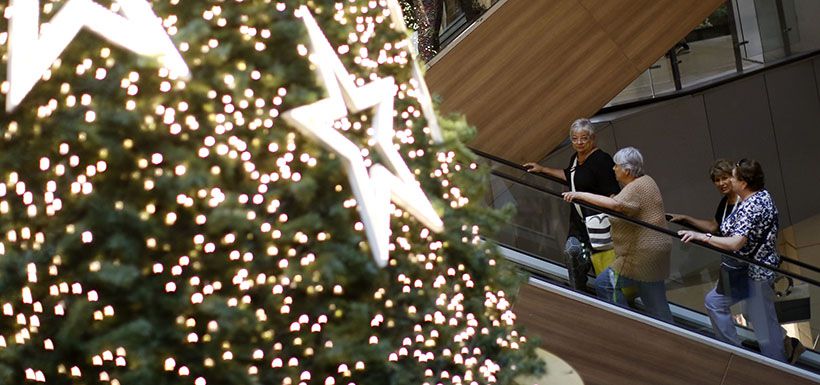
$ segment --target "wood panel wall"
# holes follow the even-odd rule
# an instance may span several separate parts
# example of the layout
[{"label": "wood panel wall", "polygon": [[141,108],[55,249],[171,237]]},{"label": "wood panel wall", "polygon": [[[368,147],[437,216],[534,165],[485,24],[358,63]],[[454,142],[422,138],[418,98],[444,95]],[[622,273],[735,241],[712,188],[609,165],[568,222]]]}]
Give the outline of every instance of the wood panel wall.
[{"label": "wood panel wall", "polygon": [[428,84],[433,92],[442,96],[441,111],[465,113],[468,121],[479,129],[471,145],[480,150],[518,162],[541,159],[565,139],[571,122],[578,117],[587,117],[595,113],[711,13],[723,0],[502,0],[472,30],[431,63],[426,76]]},{"label": "wood panel wall", "polygon": [[577,370],[586,385],[736,385],[754,384],[759,385],[807,385],[816,383],[806,379],[679,335],[558,294],[532,286],[523,286],[514,307],[518,322],[526,327],[526,334],[531,337],[538,336],[544,349],[566,361]]}]

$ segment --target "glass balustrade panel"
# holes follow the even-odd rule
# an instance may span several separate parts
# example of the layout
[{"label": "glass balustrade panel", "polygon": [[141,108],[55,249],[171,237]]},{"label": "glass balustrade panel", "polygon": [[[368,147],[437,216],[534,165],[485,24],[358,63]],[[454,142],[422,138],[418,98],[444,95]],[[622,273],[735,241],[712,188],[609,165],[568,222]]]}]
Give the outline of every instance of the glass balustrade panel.
[{"label": "glass balustrade panel", "polygon": [[[499,244],[523,251],[541,259],[564,265],[563,248],[568,229],[567,224],[571,205],[560,198],[560,192],[566,190],[563,185],[528,174],[517,168],[494,162],[489,162],[494,173],[490,179],[489,197],[486,202],[496,208],[512,207],[517,212],[494,239]],[[681,228],[673,224],[663,224],[659,230],[636,225],[621,219],[613,219],[614,226],[644,232],[651,237],[669,242],[669,253],[662,258],[668,258],[669,271],[664,281],[666,299],[678,314],[685,313],[692,314],[691,318],[677,317],[674,323],[713,336],[704,302],[706,295],[716,287],[722,260],[732,259],[726,253],[693,243],[683,243],[674,233]],[[820,297],[820,289],[813,277],[818,276],[810,270],[803,280],[790,274],[799,267],[784,263],[781,267],[787,271],[775,274],[772,298],[779,321],[787,336],[798,338],[805,347],[813,348],[820,335],[820,307],[820,301],[811,301]],[[746,307],[747,300],[730,307],[733,320],[744,347],[755,350],[757,338]],[[627,289],[628,307],[640,312],[647,311],[636,291]],[[630,249],[634,255],[640,255],[643,246],[639,245],[617,246],[611,257],[618,258],[617,252]],[[592,258],[603,258],[603,254],[595,253]],[[590,272],[590,279],[594,279],[594,272]]]},{"label": "glass balustrade panel", "polygon": [[786,25],[786,29],[788,33],[792,53],[800,53],[812,51],[820,49],[820,13],[820,1],[814,0],[784,0],[783,3]]},{"label": "glass balustrade panel", "polygon": [[672,49],[676,54],[681,75],[681,82],[684,87],[690,86],[720,78],[736,73],[736,65],[729,13],[731,9],[725,4],[720,7],[683,39],[676,44]]},{"label": "glass balustrade panel", "polygon": [[674,92],[675,87],[670,64],[666,56],[663,56],[655,62],[652,66],[642,73],[605,106],[611,106],[639,100],[649,99]]}]

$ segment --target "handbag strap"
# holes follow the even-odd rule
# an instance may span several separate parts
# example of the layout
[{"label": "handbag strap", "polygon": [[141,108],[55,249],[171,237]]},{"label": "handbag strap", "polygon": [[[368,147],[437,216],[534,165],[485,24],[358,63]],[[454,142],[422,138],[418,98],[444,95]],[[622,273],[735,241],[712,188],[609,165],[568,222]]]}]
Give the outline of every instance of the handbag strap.
[{"label": "handbag strap", "polygon": [[[755,247],[750,255],[751,258],[753,259],[757,254],[767,239],[773,227],[773,223],[766,228],[765,235],[761,240]],[[722,263],[723,266],[726,263]]]},{"label": "handbag strap", "polygon": [[758,244],[750,255],[753,259],[755,257],[761,248],[768,238],[769,234],[770,234],[774,224],[770,224],[765,232],[765,235]]},{"label": "handbag strap", "polygon": [[[573,160],[573,164],[570,170],[570,183],[571,191],[574,192],[577,190],[575,188],[574,177],[577,166],[577,160],[578,162],[577,156],[577,154]],[[582,221],[584,220],[584,216],[581,209],[580,205],[576,203],[572,205],[574,205]]]}]

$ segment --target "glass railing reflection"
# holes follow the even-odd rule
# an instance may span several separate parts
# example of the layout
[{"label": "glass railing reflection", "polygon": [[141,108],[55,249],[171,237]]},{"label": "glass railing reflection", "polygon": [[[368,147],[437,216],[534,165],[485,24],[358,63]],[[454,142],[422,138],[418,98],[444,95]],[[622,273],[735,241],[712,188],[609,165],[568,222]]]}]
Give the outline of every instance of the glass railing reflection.
[{"label": "glass railing reflection", "polygon": [[[642,100],[675,94],[674,76],[669,69],[673,60],[677,61],[680,71],[680,83],[683,88],[690,88],[739,75],[739,73],[758,69],[806,53],[820,49],[820,28],[816,21],[820,16],[820,4],[815,0],[760,0],[756,1],[734,1],[724,4],[685,37],[609,102],[606,107]],[[670,56],[669,52],[675,52],[674,58]]]},{"label": "glass railing reflection", "polygon": [[[671,95],[679,91],[675,85],[676,81],[684,88],[690,88],[735,76],[742,72],[753,70],[805,53],[820,50],[820,27],[816,20],[820,19],[820,3],[816,0],[760,0],[756,1],[732,1],[720,6],[717,10],[641,74],[608,103],[605,107]],[[498,0],[471,1],[459,0],[440,0],[437,4],[441,4],[441,25],[438,36],[438,52],[443,52],[445,47],[450,44],[479,18],[481,14],[497,4]],[[679,75],[673,75],[671,60],[675,60],[679,67]],[[469,15],[464,12],[464,4],[471,4]]]}]

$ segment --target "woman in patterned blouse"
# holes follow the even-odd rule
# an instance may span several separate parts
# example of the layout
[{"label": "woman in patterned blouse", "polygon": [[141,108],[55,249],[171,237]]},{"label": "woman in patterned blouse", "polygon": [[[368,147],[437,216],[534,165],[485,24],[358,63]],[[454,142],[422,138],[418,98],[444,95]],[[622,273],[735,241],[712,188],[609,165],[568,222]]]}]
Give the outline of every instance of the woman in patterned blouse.
[{"label": "woman in patterned blouse", "polygon": [[[735,252],[741,256],[775,268],[780,264],[780,258],[775,247],[778,225],[778,211],[768,191],[764,189],[764,176],[761,165],[757,161],[744,159],[737,163],[733,171],[732,189],[742,200],[731,215],[721,225],[721,236],[684,230],[678,232],[684,242],[695,240],[717,247]],[[729,291],[723,294],[713,289],[706,295],[705,304],[718,339],[741,347],[741,342],[737,335],[730,308],[734,304],[744,301],[745,309],[754,329],[762,354],[776,360],[785,361],[783,341],[783,333],[776,316],[772,284],[774,277],[774,271],[752,264],[748,269],[748,289],[746,293]]]}]

